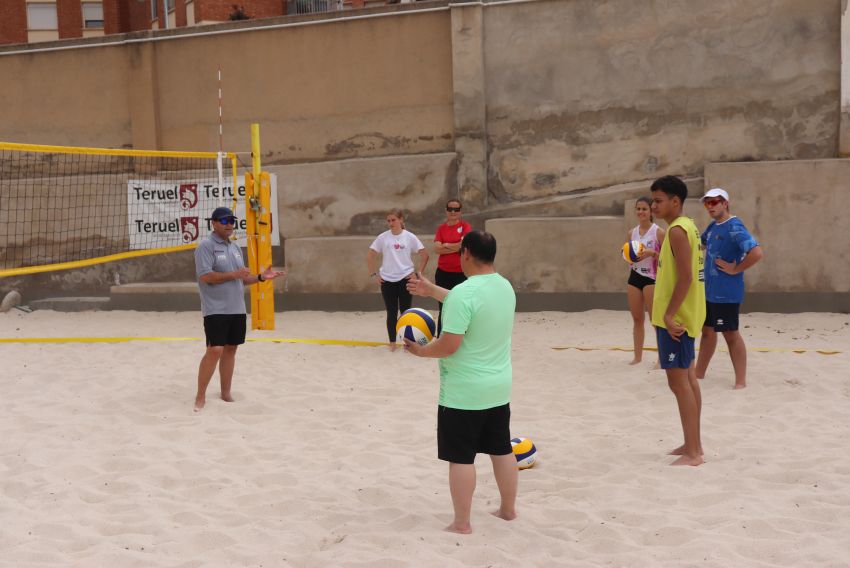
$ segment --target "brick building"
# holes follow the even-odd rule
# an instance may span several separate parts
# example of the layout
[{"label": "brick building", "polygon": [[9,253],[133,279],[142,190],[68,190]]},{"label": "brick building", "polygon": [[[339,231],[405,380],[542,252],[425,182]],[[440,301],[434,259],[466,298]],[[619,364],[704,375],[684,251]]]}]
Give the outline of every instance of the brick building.
[{"label": "brick building", "polygon": [[144,30],[182,27],[240,19],[266,18],[290,14],[332,11],[394,2],[385,0],[0,0],[0,45],[26,43],[98,36]]}]

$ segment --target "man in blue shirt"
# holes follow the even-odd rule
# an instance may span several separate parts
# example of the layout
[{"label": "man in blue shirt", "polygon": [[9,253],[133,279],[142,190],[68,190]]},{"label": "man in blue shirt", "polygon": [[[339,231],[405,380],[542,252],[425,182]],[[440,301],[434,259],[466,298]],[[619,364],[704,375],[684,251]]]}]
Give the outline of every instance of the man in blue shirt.
[{"label": "man in blue shirt", "polygon": [[763,256],[761,247],[738,218],[730,214],[728,193],[719,187],[710,190],[700,199],[713,220],[701,235],[702,244],[705,249],[705,265],[706,320],[702,332],[698,359],[696,366],[696,374],[699,379],[704,377],[717,345],[717,332],[721,332],[727,344],[735,373],[735,389],[746,388],[746,369],[747,359],[745,343],[739,331],[739,314],[744,295],[744,279],[743,272],[761,260]]}]

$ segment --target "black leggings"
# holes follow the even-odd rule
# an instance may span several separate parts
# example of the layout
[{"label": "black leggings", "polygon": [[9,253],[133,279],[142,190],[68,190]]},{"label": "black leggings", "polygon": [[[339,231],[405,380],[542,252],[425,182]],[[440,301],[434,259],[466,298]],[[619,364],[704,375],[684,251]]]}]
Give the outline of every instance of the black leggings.
[{"label": "black leggings", "polygon": [[[435,274],[435,284],[448,290],[452,289],[457,285],[465,281],[466,277],[463,272],[452,272],[444,271],[438,268]],[[439,311],[437,327],[437,336],[440,336],[442,325],[442,311],[443,303],[439,303]]]},{"label": "black leggings", "polygon": [[391,282],[385,281],[381,283],[381,291],[387,313],[386,322],[387,330],[390,344],[396,342],[396,326],[399,314],[411,308],[412,296],[406,289],[406,285],[409,279],[409,277],[396,282]]}]

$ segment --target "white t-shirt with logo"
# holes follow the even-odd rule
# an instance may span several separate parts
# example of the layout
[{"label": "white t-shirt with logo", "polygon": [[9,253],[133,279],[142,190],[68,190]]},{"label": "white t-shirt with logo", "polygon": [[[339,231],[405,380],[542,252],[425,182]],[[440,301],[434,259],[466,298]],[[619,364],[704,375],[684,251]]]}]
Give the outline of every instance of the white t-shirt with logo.
[{"label": "white t-shirt with logo", "polygon": [[382,264],[378,272],[382,279],[389,282],[396,282],[410,275],[414,270],[414,263],[411,256],[425,248],[419,239],[411,232],[404,230],[397,236],[388,230],[379,235],[370,246],[370,249],[382,254]]}]

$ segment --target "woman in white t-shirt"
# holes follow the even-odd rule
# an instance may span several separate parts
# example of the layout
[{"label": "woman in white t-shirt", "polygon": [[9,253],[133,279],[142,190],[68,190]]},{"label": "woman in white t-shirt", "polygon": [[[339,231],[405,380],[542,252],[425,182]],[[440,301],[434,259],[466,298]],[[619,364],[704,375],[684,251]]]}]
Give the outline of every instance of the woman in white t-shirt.
[{"label": "woman in white t-shirt", "polygon": [[637,261],[631,265],[629,278],[627,284],[627,294],[629,307],[633,321],[634,357],[630,364],[641,363],[644,339],[644,329],[645,313],[652,314],[652,304],[657,268],[659,252],[665,236],[665,231],[655,224],[651,211],[651,200],[647,197],[639,197],[636,203],[635,211],[639,224],[626,233],[626,242],[637,240],[644,244],[644,250],[639,256]]},{"label": "woman in white t-shirt", "polygon": [[[389,229],[378,236],[369,247],[367,263],[371,278],[380,286],[387,313],[386,324],[391,350],[396,348],[396,325],[399,314],[411,307],[412,298],[406,287],[408,279],[415,271],[412,255],[418,252],[419,262],[418,273],[423,273],[430,257],[421,241],[412,233],[404,229],[404,215],[400,209],[393,209],[387,214],[386,219]],[[380,270],[375,268],[378,254],[382,255]]]}]

